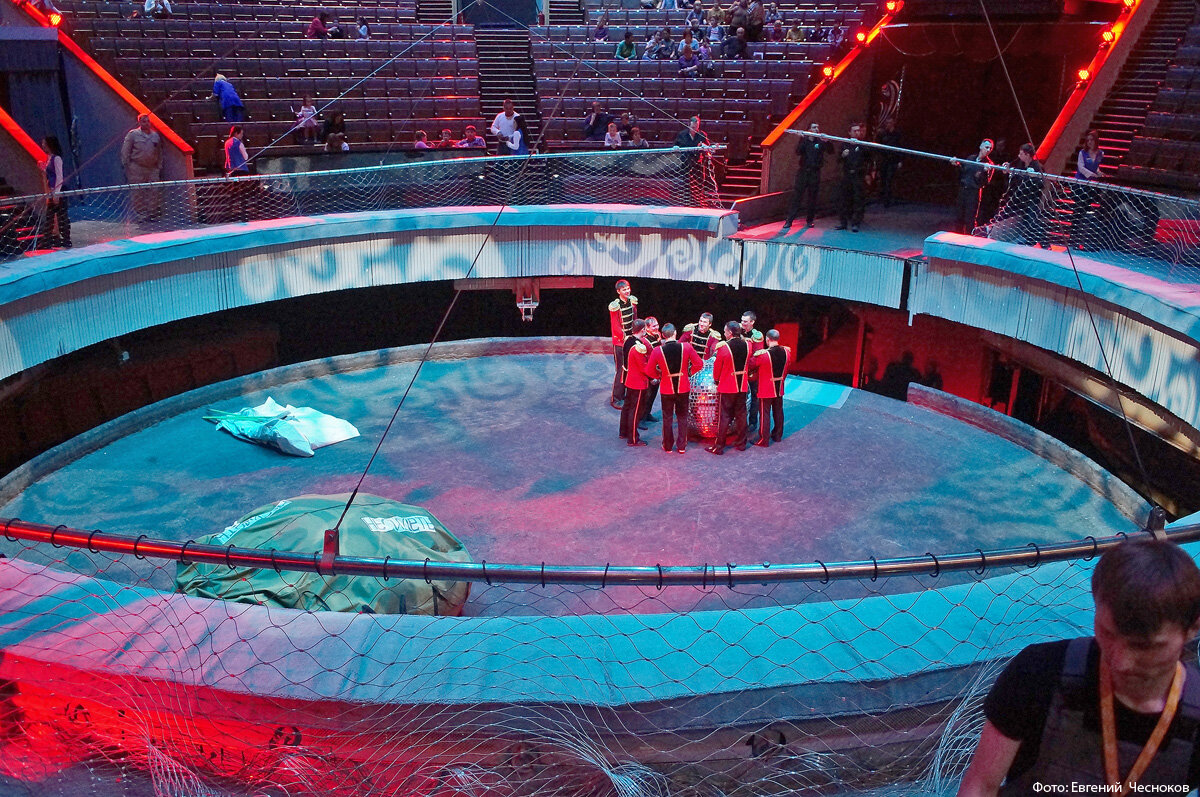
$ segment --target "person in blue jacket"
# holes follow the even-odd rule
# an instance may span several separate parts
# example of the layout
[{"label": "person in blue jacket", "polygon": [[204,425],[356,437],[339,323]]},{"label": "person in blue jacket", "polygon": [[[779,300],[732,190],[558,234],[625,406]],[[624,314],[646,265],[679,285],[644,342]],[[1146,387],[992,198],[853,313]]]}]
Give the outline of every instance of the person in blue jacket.
[{"label": "person in blue jacket", "polygon": [[233,85],[221,74],[216,74],[213,87],[213,97],[217,98],[220,104],[223,120],[230,123],[243,122],[246,118],[243,104]]}]

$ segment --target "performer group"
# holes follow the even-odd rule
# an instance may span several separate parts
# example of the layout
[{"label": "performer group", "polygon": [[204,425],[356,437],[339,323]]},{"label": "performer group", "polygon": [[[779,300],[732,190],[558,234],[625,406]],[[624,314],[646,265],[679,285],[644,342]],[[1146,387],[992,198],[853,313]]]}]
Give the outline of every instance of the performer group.
[{"label": "performer group", "polygon": [[739,450],[746,451],[748,431],[759,430],[755,446],[766,447],[783,439],[783,383],[792,361],[792,351],[780,343],[780,333],[773,328],[765,334],[755,328],[756,314],[748,309],[739,321],[729,321],[720,332],[712,327],[713,314],[703,313],[697,322],[687,324],[680,335],[672,323],[660,325],[656,317],[638,318],[638,302],[627,279],[616,282],[617,298],[609,304],[615,371],[611,402],[621,413],[619,435],[631,446],[646,446],[639,433],[639,423],[653,421],[652,411],[655,397],[660,396],[663,451],[685,453],[688,436],[689,379],[702,369],[706,360],[714,359],[713,374],[720,401],[716,441],[705,450],[720,456],[730,442]]}]

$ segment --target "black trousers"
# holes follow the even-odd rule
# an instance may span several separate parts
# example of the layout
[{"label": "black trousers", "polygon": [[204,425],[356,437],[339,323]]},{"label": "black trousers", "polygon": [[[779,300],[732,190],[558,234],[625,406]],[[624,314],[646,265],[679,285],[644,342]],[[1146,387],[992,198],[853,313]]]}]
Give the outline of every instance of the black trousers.
[{"label": "black trousers", "polygon": [[643,414],[646,395],[645,389],[626,388],[626,394],[625,401],[622,407],[619,433],[621,437],[628,438],[631,443],[639,440],[638,428],[637,424]]},{"label": "black trousers", "polygon": [[749,387],[747,424],[748,429],[753,430],[757,425],[759,421],[759,409],[757,395],[757,382],[751,381]]},{"label": "black trousers", "polygon": [[688,437],[688,419],[689,393],[679,393],[675,394],[662,394],[660,400],[662,416],[662,448],[668,451],[674,448],[681,452],[685,450]]},{"label": "black trousers", "polygon": [[642,402],[643,408],[638,420],[641,421],[646,420],[652,413],[654,404],[659,394],[659,389],[660,385],[659,380],[651,380],[649,386],[644,390],[645,394]]},{"label": "black trousers", "polygon": [[980,199],[980,189],[972,186],[960,186],[957,202],[956,213],[960,232],[970,235],[976,226]]},{"label": "black trousers", "polygon": [[843,175],[841,186],[841,198],[840,223],[844,226],[859,226],[863,220],[865,209],[865,180],[862,175],[856,174],[854,175]]},{"label": "black trousers", "polygon": [[57,247],[72,248],[71,235],[71,225],[68,213],[68,199],[60,195],[57,200],[51,200],[47,201],[46,229],[46,235],[52,245]]},{"label": "black trousers", "polygon": [[895,175],[898,169],[899,163],[895,161],[885,160],[879,167],[880,193],[880,199],[885,207],[890,207],[893,203],[893,188]]},{"label": "black trousers", "polygon": [[783,401],[782,397],[759,399],[761,414],[758,441],[760,445],[768,445],[768,438],[774,442],[781,442],[784,422]]},{"label": "black trousers", "polygon": [[811,226],[814,220],[818,197],[820,182],[820,171],[802,170],[798,172],[791,205],[787,219],[787,224],[790,225],[799,214],[801,208],[807,199],[806,210],[806,223]]},{"label": "black trousers", "polygon": [[624,401],[626,390],[622,380],[623,352],[623,346],[619,345],[614,345],[614,353],[615,373],[612,391],[612,401]]},{"label": "black trousers", "polygon": [[715,448],[722,451],[726,444],[730,425],[732,420],[734,436],[732,443],[740,449],[744,449],[746,444],[746,431],[747,393],[720,393],[721,403],[717,436],[715,442]]}]

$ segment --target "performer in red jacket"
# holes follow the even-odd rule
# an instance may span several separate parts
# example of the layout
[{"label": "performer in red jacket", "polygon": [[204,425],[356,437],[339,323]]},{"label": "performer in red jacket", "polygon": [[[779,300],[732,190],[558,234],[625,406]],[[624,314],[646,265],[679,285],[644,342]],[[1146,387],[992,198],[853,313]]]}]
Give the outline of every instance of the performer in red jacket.
[{"label": "performer in red jacket", "polygon": [[715,354],[715,350],[721,339],[720,333],[712,328],[713,314],[705,312],[700,317],[698,323],[686,325],[679,339],[681,343],[690,344],[703,360],[707,360]]},{"label": "performer in red jacket", "polygon": [[617,298],[608,305],[616,371],[614,379],[611,402],[612,406],[619,409],[625,396],[625,388],[623,383],[624,373],[623,344],[632,333],[632,325],[637,316],[637,298],[631,294],[631,286],[627,280],[621,279],[616,284]]},{"label": "performer in red jacket", "polygon": [[[660,381],[660,388],[663,432],[662,443],[663,450],[669,452],[673,449],[681,454],[685,453],[688,429],[688,408],[690,393],[689,377],[703,368],[703,362],[693,348],[676,340],[676,330],[673,324],[667,323],[661,327],[662,344],[652,350],[647,366],[647,376]],[[673,433],[672,419],[673,415],[677,426],[677,435]]]},{"label": "performer in red jacket", "polygon": [[784,380],[792,362],[792,353],[786,346],[780,345],[780,333],[775,329],[770,329],[765,336],[767,348],[756,351],[751,357],[751,367],[756,384],[760,411],[760,429],[756,446],[767,447],[770,441],[781,442],[784,422],[783,397]]},{"label": "performer in red jacket", "polygon": [[645,322],[641,319],[636,319],[632,326],[632,337],[626,340],[625,351],[625,374],[624,378],[625,398],[621,413],[620,436],[628,439],[628,445],[635,446],[647,445],[639,438],[638,425],[644,406],[649,379],[646,374],[646,367],[651,348],[645,340]]},{"label": "performer in red jacket", "polygon": [[751,344],[742,335],[741,325],[736,321],[729,321],[725,328],[725,340],[718,345],[714,365],[714,376],[721,402],[718,431],[715,443],[705,449],[714,454],[723,454],[730,422],[734,424],[735,444],[738,450],[746,450],[746,420],[747,398],[750,381],[749,361],[751,352]]}]

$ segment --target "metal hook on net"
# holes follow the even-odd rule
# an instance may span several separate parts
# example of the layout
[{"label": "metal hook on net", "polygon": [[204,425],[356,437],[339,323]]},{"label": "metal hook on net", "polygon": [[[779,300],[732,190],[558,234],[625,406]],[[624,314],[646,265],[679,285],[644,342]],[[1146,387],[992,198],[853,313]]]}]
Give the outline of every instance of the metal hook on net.
[{"label": "metal hook on net", "polygon": [[385,582],[389,579],[387,568],[390,557],[385,555],[385,558],[382,565],[382,577]]},{"label": "metal hook on net", "polygon": [[828,569],[824,563],[820,560],[816,560],[816,564],[821,565],[823,572],[823,576],[822,585],[827,585],[829,582],[829,578]]},{"label": "metal hook on net", "polygon": [[545,563],[544,560],[541,564],[541,585],[544,589],[546,587],[545,576]]},{"label": "metal hook on net", "polygon": [[[482,560],[482,569],[483,575],[485,582],[488,586],[492,586],[490,579],[490,577],[487,572],[487,564],[486,560]],[[386,565],[386,559],[385,562]]]},{"label": "metal hook on net", "polygon": [[1087,535],[1084,539],[1088,539],[1091,540],[1093,545],[1091,553],[1086,557],[1085,557],[1084,561],[1090,561],[1095,557],[1098,552],[1098,542],[1095,537],[1091,535]]},{"label": "metal hook on net", "polygon": [[873,564],[873,573],[870,580],[873,582],[877,581],[879,573],[879,568],[878,563],[876,557],[870,556],[871,560]]},{"label": "metal hook on net", "polygon": [[604,571],[602,577],[602,589],[606,588],[607,577],[610,567],[610,563],[606,563]]},{"label": "metal hook on net", "polygon": [[60,549],[66,546],[55,543],[55,535],[60,531],[58,530],[69,528],[64,524],[60,524],[53,529],[50,534],[49,541],[52,546],[57,549]]},{"label": "metal hook on net", "polygon": [[142,540],[146,538],[149,535],[141,534],[135,541],[132,548],[133,554],[137,559],[142,560],[146,558],[138,553],[138,546]]},{"label": "metal hook on net", "polygon": [[94,554],[98,554],[99,550],[93,547],[92,542],[94,536],[99,533],[103,533],[99,530],[92,530],[89,534],[87,540],[86,545],[89,551]]},{"label": "metal hook on net", "polygon": [[930,556],[934,563],[935,567],[934,571],[931,577],[936,579],[940,574],[940,563],[935,555],[927,551],[925,555]]},{"label": "metal hook on net", "polygon": [[727,570],[728,584],[730,589],[734,589],[734,585],[732,577],[732,572],[734,565],[731,563],[727,563]]},{"label": "metal hook on net", "polygon": [[[281,572],[276,559],[276,549],[272,548],[269,549],[271,562],[273,570],[278,574]],[[386,568],[386,561],[385,566]]]},{"label": "metal hook on net", "polygon": [[707,563],[704,563],[702,573],[702,590],[707,590],[707,571],[708,567]]},{"label": "metal hook on net", "polygon": [[983,575],[985,572],[987,567],[986,556],[981,548],[977,548],[977,552],[980,554],[981,564],[974,572],[978,575]]},{"label": "metal hook on net", "polygon": [[[182,545],[177,559],[179,563],[184,563],[185,561],[187,547],[195,541],[188,539]],[[90,550],[91,537],[89,536],[88,544]]]},{"label": "metal hook on net", "polygon": [[1037,567],[1040,563],[1041,554],[1039,546],[1033,542],[1027,543],[1027,547],[1034,547],[1036,555],[1034,562],[1028,566],[1032,569]]},{"label": "metal hook on net", "polygon": [[658,571],[658,579],[657,590],[660,591],[663,589],[663,573],[661,564],[656,563],[656,567]]},{"label": "metal hook on net", "polygon": [[9,530],[12,523],[16,522],[20,522],[20,518],[11,518],[5,523],[4,532],[5,539],[10,542],[19,542],[18,538],[10,535]]},{"label": "metal hook on net", "polygon": [[231,551],[233,546],[231,544],[227,546],[225,553],[225,562],[228,569],[234,569],[230,559]]},{"label": "metal hook on net", "polygon": [[432,583],[428,575],[428,565],[431,559],[427,557],[424,562],[423,567],[423,577],[426,583],[431,585]]}]

